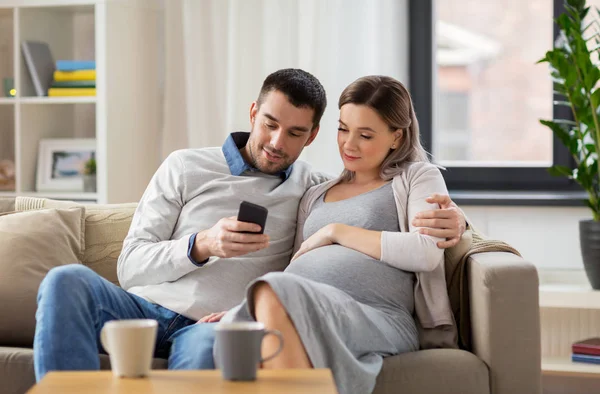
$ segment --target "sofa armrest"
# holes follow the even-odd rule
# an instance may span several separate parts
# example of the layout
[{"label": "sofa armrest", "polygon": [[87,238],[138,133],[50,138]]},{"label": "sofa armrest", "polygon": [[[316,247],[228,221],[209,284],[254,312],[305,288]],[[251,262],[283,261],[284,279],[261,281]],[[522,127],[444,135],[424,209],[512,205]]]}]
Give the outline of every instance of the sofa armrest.
[{"label": "sofa armrest", "polygon": [[539,296],[539,284],[536,267],[518,256],[509,253],[493,252],[472,255],[467,264],[469,286],[470,310],[473,352],[488,365],[490,372],[490,386],[492,394],[541,394],[541,350]]}]

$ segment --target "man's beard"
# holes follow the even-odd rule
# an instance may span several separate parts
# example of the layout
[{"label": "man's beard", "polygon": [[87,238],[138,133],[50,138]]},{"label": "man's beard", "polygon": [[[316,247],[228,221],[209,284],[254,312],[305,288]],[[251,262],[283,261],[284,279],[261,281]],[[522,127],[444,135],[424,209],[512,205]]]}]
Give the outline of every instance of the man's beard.
[{"label": "man's beard", "polygon": [[[253,167],[257,169],[266,174],[275,175],[280,173],[288,169],[291,164],[287,155],[272,149],[266,149],[270,153],[272,152],[276,155],[282,157],[283,161],[279,164],[274,163],[270,162],[263,156],[263,152],[264,146],[260,145],[258,146],[256,151],[254,150],[253,145],[250,145],[249,154]],[[267,163],[267,165],[261,165],[261,160],[263,163]]]}]

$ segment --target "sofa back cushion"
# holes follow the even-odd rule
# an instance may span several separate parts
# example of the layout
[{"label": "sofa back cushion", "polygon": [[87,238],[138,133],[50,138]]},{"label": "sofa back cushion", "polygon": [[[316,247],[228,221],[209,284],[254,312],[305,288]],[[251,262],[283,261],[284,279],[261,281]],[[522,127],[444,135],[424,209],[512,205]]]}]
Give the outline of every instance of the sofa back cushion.
[{"label": "sofa back cushion", "polygon": [[40,283],[50,269],[67,264],[80,263],[84,255],[84,208],[37,210],[24,212],[6,213],[0,216],[0,305],[0,345],[9,346],[31,346],[33,342],[37,293]]},{"label": "sofa back cushion", "polygon": [[86,205],[85,234],[85,251],[83,263],[102,276],[113,283],[119,285],[117,274],[117,261],[122,249],[123,242],[129,230],[134,212],[137,204],[115,204],[113,205]]},{"label": "sofa back cushion", "polygon": [[136,208],[138,203],[112,204],[101,205],[97,204],[90,204],[84,205],[69,201],[61,201],[43,198],[23,197],[16,197],[16,209],[22,211],[45,208],[85,207],[85,251],[82,263],[87,266],[106,279],[115,284],[119,285],[117,275],[117,261],[122,248],[123,241],[127,234]]},{"label": "sofa back cushion", "polygon": [[15,198],[13,197],[0,197],[0,214],[15,211]]}]

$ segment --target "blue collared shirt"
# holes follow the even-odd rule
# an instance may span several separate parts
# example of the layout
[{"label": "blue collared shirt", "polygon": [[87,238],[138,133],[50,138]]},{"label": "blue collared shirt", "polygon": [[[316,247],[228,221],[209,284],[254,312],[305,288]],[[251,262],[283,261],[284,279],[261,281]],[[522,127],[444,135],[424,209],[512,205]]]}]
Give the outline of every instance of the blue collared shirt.
[{"label": "blue collared shirt", "polygon": [[[245,161],[240,151],[246,145],[250,135],[250,133],[244,132],[234,132],[229,135],[222,147],[222,151],[224,155],[232,175],[238,176],[242,175],[245,171],[260,171]],[[287,180],[291,173],[294,165],[290,165],[286,170],[281,172],[280,175],[283,181]]]},{"label": "blue collared shirt", "polygon": [[[229,135],[222,147],[222,151],[232,175],[241,176],[245,171],[257,172],[258,170],[250,164],[245,161],[240,151],[247,144],[250,134],[246,132],[234,132]],[[196,262],[191,255],[197,234],[197,232],[190,237],[187,256],[193,264],[202,267],[208,260],[208,259],[200,263]],[[293,169],[293,165],[290,165],[287,169],[279,174],[284,181],[288,179]]]}]

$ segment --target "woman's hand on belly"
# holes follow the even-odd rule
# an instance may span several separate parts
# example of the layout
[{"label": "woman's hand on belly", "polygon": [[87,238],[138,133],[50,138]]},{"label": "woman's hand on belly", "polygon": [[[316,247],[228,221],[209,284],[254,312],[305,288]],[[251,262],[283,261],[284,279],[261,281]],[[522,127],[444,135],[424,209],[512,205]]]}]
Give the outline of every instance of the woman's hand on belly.
[{"label": "woman's hand on belly", "polygon": [[322,228],[306,240],[302,244],[297,253],[293,256],[292,261],[307,252],[316,248],[333,244],[338,244],[369,256],[376,260],[380,260],[381,256],[381,236],[382,232],[370,230],[338,223],[332,223]]},{"label": "woman's hand on belly", "polygon": [[330,224],[322,228],[315,233],[303,242],[300,247],[296,254],[292,257],[291,261],[293,261],[302,255],[308,252],[317,248],[333,244],[335,241],[334,235],[337,224],[333,223],[335,224]]}]

